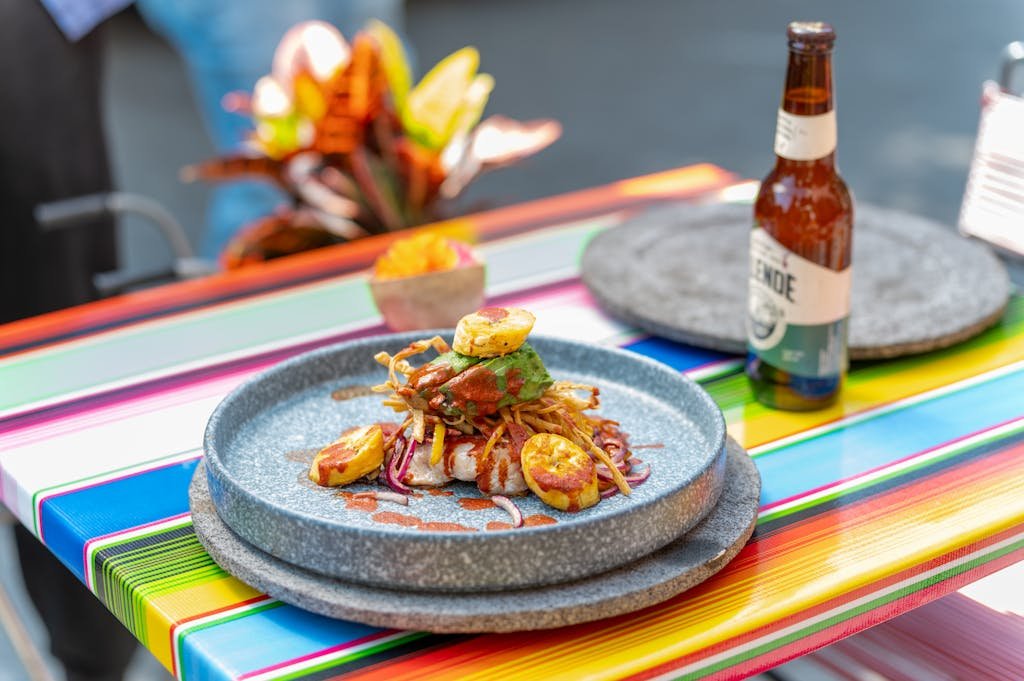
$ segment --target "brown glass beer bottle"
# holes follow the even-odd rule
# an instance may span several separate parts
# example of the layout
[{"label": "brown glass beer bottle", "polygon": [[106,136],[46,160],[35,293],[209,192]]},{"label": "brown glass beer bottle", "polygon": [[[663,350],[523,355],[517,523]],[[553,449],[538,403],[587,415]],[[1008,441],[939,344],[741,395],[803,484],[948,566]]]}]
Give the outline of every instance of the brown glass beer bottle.
[{"label": "brown glass beer bottle", "polygon": [[851,274],[852,205],[848,190],[835,167],[836,122],[833,98],[831,54],[836,34],[828,23],[794,22],[788,26],[789,57],[783,101],[779,111],[775,143],[776,164],[761,184],[754,208],[754,226],[751,235],[747,332],[749,353],[746,368],[756,399],[772,407],[794,410],[818,409],[835,402],[847,368],[847,339]]}]

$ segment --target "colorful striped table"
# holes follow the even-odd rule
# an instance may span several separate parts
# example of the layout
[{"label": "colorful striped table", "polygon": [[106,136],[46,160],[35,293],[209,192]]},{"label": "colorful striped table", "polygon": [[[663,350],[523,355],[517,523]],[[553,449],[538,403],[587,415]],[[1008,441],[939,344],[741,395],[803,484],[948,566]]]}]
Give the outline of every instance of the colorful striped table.
[{"label": "colorful striped table", "polygon": [[660,360],[702,382],[725,412],[731,434],[748,448],[764,477],[762,508],[755,536],[732,564],[710,581],[668,602],[628,616],[540,634],[445,636],[379,629],[313,615],[274,600],[227,575],[204,553],[191,528],[185,489],[199,459],[204,422],[220,399],[239,382],[282,359],[317,346],[384,331],[368,293],[364,269],[389,241],[383,237],[311,253],[244,272],[168,286],[0,327],[0,493],[3,501],[178,678],[320,678],[346,673],[355,678],[649,678],[736,677],[768,668],[892,617],[1024,557],[1024,299],[1016,298],[999,326],[958,347],[920,357],[854,366],[839,406],[809,414],[773,413],[752,401],[739,359],[645,336],[605,317],[576,278],[578,257],[588,237],[646,206],[666,200],[727,198],[738,179],[713,166],[699,165],[453,221],[445,228],[479,236],[488,261],[490,300],[526,305],[538,313],[538,331],[622,346]]}]

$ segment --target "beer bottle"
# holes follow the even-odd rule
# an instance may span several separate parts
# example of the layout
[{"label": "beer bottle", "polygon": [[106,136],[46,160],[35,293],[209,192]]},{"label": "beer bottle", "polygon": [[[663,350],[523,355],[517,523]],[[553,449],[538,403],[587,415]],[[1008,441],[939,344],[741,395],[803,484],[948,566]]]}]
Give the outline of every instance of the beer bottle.
[{"label": "beer bottle", "polygon": [[789,57],[782,105],[779,109],[775,142],[776,164],[761,184],[754,208],[754,222],[750,243],[750,268],[747,331],[749,353],[746,368],[756,399],[772,407],[793,410],[814,410],[835,402],[847,368],[847,338],[851,275],[852,204],[846,185],[837,173],[835,162],[836,122],[833,100],[831,54],[836,34],[828,23],[795,22],[788,25]]}]

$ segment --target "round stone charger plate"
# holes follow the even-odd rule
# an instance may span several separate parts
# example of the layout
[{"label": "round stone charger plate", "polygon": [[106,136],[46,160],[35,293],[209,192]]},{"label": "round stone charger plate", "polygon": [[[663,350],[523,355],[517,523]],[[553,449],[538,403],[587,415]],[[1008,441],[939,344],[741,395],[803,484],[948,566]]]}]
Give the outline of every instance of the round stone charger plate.
[{"label": "round stone charger plate", "polygon": [[385,382],[387,371],[372,358],[379,350],[395,353],[412,341],[439,333],[428,331],[374,337],[335,345],[291,358],[236,388],[215,410],[208,423],[204,441],[206,469],[213,502],[225,523],[246,542],[286,562],[338,579],[391,588],[442,591],[482,591],[534,586],[578,579],[626,564],[668,544],[702,519],[716,503],[724,483],[726,427],[720,410],[702,388],[668,367],[634,353],[558,339],[532,336],[530,341],[554,378],[599,386],[601,399],[599,414],[620,422],[632,445],[650,445],[634,451],[652,471],[648,479],[628,496],[616,495],[578,513],[559,513],[532,494],[515,499],[529,526],[517,529],[493,529],[509,517],[484,499],[473,483],[448,484],[449,496],[421,492],[404,507],[390,502],[357,502],[343,495],[382,488],[366,483],[348,485],[343,489],[317,487],[306,476],[314,453],[351,427],[397,418],[368,387]]},{"label": "round stone charger plate", "polygon": [[[233,533],[218,516],[211,500],[203,465],[198,468],[190,488],[190,502],[195,533],[214,560],[232,575],[261,591],[290,604],[319,614],[383,627],[449,633],[505,632],[560,627],[632,612],[665,601],[711,577],[735,557],[755,529],[761,480],[753,462],[738,444],[729,439],[724,489],[717,504],[695,528],[656,552],[612,571],[568,583],[502,592],[444,594],[371,587],[324,576],[290,564],[261,551]],[[583,555],[589,547],[580,546],[577,555]]]},{"label": "round stone charger plate", "polygon": [[[582,257],[582,279],[601,305],[615,317],[654,334],[690,344],[733,353],[746,353],[745,329],[749,241],[752,219],[751,206],[727,204],[691,205],[678,204],[646,212],[593,238]],[[929,220],[903,212],[858,203],[855,207],[853,246],[853,281],[848,355],[855,360],[889,358],[939,349],[966,340],[996,323],[1002,315],[1011,292],[1006,267],[984,246],[961,237]]]}]

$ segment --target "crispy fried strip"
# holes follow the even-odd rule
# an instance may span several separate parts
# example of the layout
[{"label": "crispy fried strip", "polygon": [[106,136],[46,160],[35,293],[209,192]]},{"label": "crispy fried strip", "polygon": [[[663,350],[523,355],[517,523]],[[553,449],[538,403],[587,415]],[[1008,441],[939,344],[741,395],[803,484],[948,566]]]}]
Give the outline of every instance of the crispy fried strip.
[{"label": "crispy fried strip", "polygon": [[562,434],[564,429],[561,425],[544,420],[533,415],[525,414],[522,417],[524,422],[532,426],[540,432],[548,432],[558,434]]},{"label": "crispy fried strip", "polygon": [[407,417],[402,423],[385,441],[383,447],[384,451],[388,451],[394,444],[400,434],[402,434],[412,421],[412,417]]},{"label": "crispy fried strip", "polygon": [[615,465],[608,453],[596,446],[590,436],[580,429],[576,427],[575,432],[582,440],[582,444],[602,463],[607,467],[621,493],[625,495],[630,495],[632,490],[622,474]]},{"label": "crispy fried strip", "polygon": [[414,341],[390,358],[388,369],[390,382],[395,389],[399,388],[399,383],[397,379],[397,362],[413,355],[422,353],[429,347],[427,341]]},{"label": "crispy fried strip", "polygon": [[[608,468],[619,491],[626,495],[631,493],[631,488],[606,451],[596,445],[583,426],[600,422],[582,412],[599,406],[599,388],[593,386],[565,381],[559,381],[550,386],[538,400],[503,408],[496,415],[471,422],[463,417],[448,426],[455,427],[465,423],[465,429],[471,433],[474,429],[484,435],[491,431],[482,454],[487,457],[504,434],[508,425],[514,423],[526,429],[529,435],[546,432],[567,436]],[[441,353],[448,352],[451,347],[439,336],[414,342],[393,356],[385,352],[375,354],[375,361],[388,367],[389,381],[372,389],[376,392],[392,392],[382,403],[398,412],[409,411],[410,415],[385,443],[385,449],[391,448],[399,435],[412,425],[412,437],[418,442],[424,442],[426,424],[434,424],[433,443],[430,460],[433,466],[442,459],[446,426],[443,418],[412,407],[398,391],[402,386],[398,380],[398,373],[408,376],[415,370],[405,359],[432,348]],[[590,393],[587,398],[581,397],[580,392]]]},{"label": "crispy fried strip", "polygon": [[424,411],[417,409],[412,409],[413,438],[419,443],[423,442],[425,435],[425,424]]},{"label": "crispy fried strip", "polygon": [[505,422],[501,422],[493,431],[484,448],[482,458],[486,460],[494,446],[505,430]]},{"label": "crispy fried strip", "polygon": [[[599,401],[598,397],[599,391],[598,387],[564,381],[557,381],[545,391],[545,396],[563,403],[581,411],[599,406]],[[585,400],[579,397],[578,391],[590,392],[590,397]]]},{"label": "crispy fried strip", "polygon": [[397,413],[409,411],[409,407],[407,403],[399,399],[390,398],[382,401],[382,405],[392,408]]}]

